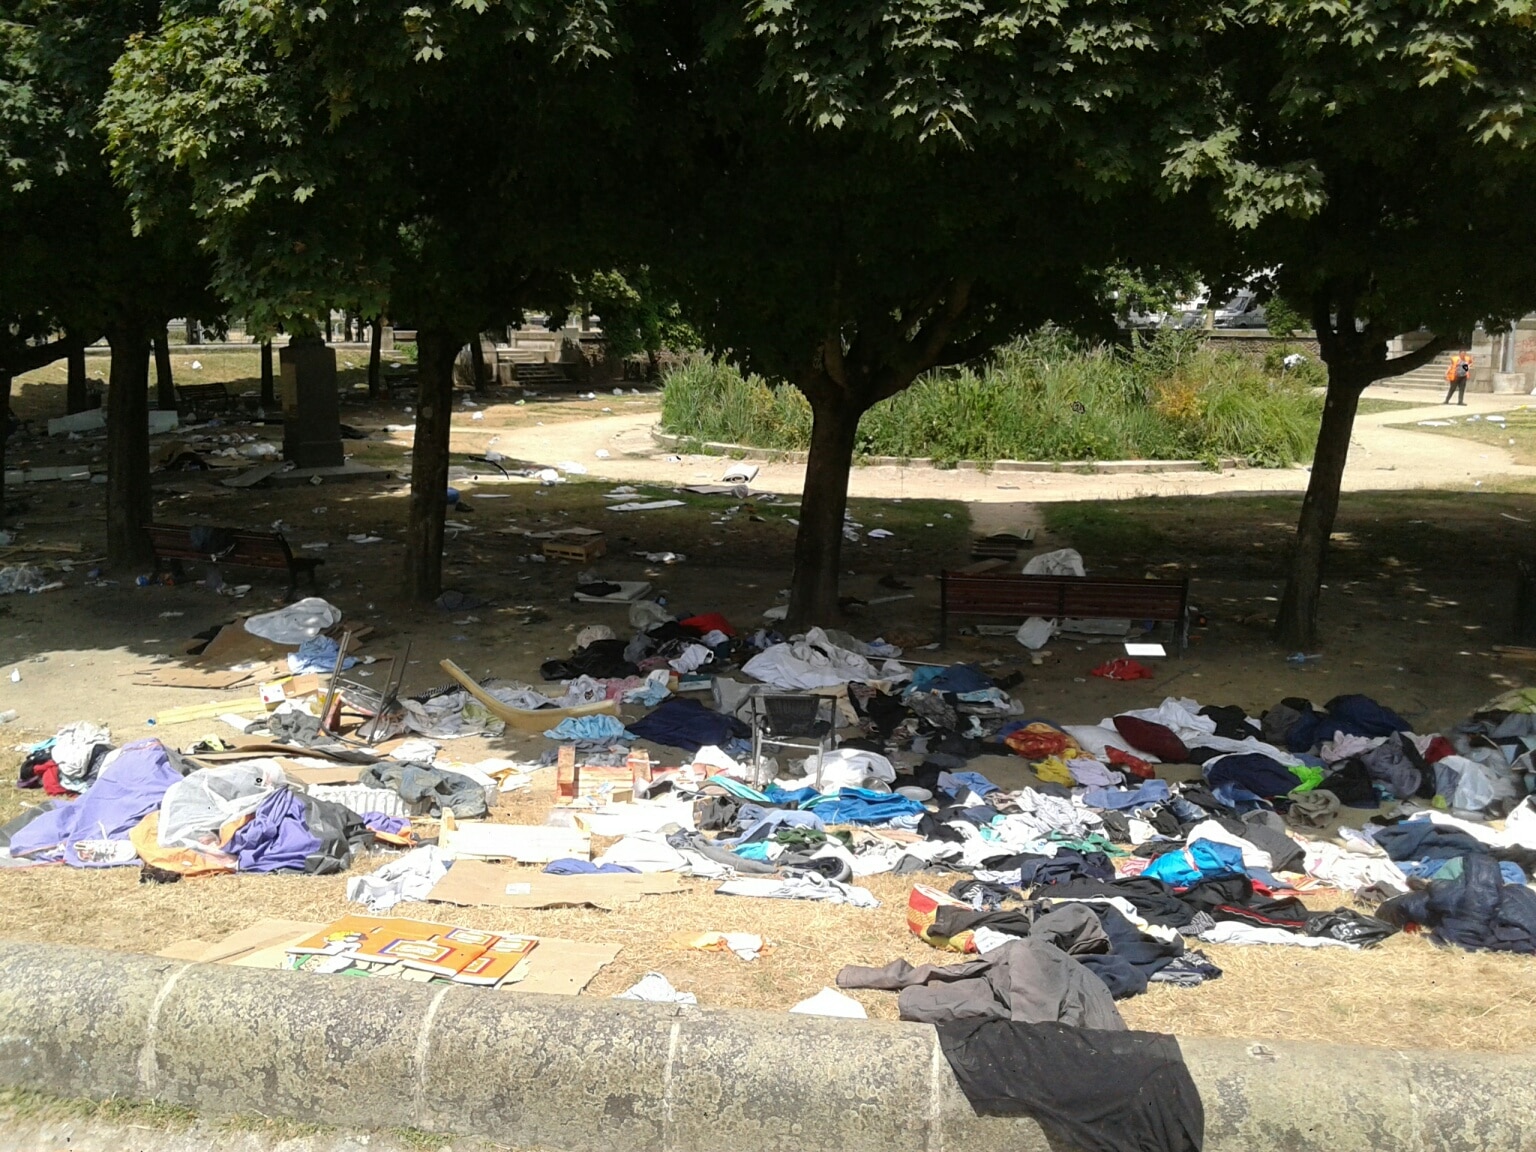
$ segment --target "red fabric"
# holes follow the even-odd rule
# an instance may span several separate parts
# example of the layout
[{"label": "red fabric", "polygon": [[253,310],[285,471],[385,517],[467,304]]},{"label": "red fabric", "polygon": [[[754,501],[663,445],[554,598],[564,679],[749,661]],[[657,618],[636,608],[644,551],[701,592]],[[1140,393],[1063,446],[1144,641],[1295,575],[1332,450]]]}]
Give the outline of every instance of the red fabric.
[{"label": "red fabric", "polygon": [[1189,750],[1174,732],[1166,726],[1131,716],[1116,716],[1113,721],[1119,734],[1133,747],[1170,763],[1188,763]]},{"label": "red fabric", "polygon": [[1437,735],[1432,738],[1425,752],[1423,757],[1427,765],[1432,765],[1442,759],[1455,754],[1455,749],[1445,737]]},{"label": "red fabric", "polygon": [[1040,723],[1033,723],[1004,737],[1005,745],[1026,759],[1036,761],[1060,755],[1069,748],[1075,748],[1075,743],[1065,733]]},{"label": "red fabric", "polygon": [[1105,750],[1107,759],[1111,765],[1120,768],[1142,779],[1152,779],[1155,775],[1153,767],[1145,761],[1115,746],[1107,745]]},{"label": "red fabric", "polygon": [[59,781],[59,769],[55,761],[49,760],[37,766],[37,775],[41,779],[44,792],[50,796],[70,796],[75,795],[62,787]]},{"label": "red fabric", "polygon": [[1121,657],[1107,662],[1092,670],[1092,675],[1119,681],[1124,681],[1153,678],[1153,672],[1135,660],[1125,657]]},{"label": "red fabric", "polygon": [[734,637],[737,633],[726,618],[718,613],[708,613],[684,619],[679,622],[682,626],[697,630],[701,636],[712,631],[719,631],[730,637]]}]

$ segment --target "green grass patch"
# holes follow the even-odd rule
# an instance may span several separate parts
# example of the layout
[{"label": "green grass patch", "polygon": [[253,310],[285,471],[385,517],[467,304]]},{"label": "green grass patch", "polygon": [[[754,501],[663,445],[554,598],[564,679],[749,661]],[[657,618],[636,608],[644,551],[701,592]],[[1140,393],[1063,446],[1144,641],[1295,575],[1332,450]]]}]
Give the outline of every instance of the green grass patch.
[{"label": "green grass patch", "polygon": [[1357,410],[1357,415],[1362,416],[1425,407],[1424,403],[1368,397],[1360,399]]},{"label": "green grass patch", "polygon": [[9,1088],[0,1090],[0,1117],[10,1116],[20,1120],[58,1121],[63,1120],[86,1121],[97,1120],[114,1124],[139,1126],[163,1131],[189,1127],[197,1120],[196,1114],[181,1106],[159,1102],[139,1102],[116,1099],[98,1101],[79,1098],[62,1098],[29,1089]]},{"label": "green grass patch", "polygon": [[[1040,506],[1051,538],[1080,551],[1090,573],[1139,576],[1173,564],[1197,577],[1282,579],[1294,540],[1302,499],[1301,493],[1157,497],[1098,502],[1051,503]],[[1513,574],[1513,557],[1531,553],[1536,515],[1530,496],[1536,482],[1499,489],[1350,492],[1343,496],[1327,562],[1327,580],[1376,579],[1386,572],[1442,568],[1446,556],[1482,555],[1512,558],[1489,563],[1493,575]]]},{"label": "green grass patch", "polygon": [[1420,423],[1400,424],[1393,427],[1460,438],[1505,449],[1511,453],[1515,465],[1536,464],[1536,408],[1524,405],[1505,412],[1491,414],[1504,417],[1502,421],[1488,419],[1488,415],[1474,416],[1461,415],[1461,409],[1449,409],[1445,415],[1432,417],[1435,422],[1445,421],[1446,427],[1427,427]]},{"label": "green grass patch", "polygon": [[[940,463],[1013,459],[1069,462],[1114,459],[1240,459],[1257,466],[1284,466],[1311,458],[1322,406],[1316,364],[1285,372],[1279,362],[1286,349],[1275,349],[1262,363],[1236,352],[1212,351],[1196,334],[1168,332],[1126,349],[1083,344],[1048,331],[999,350],[982,366],[933,374],[864,414],[855,449],[864,456],[929,457]],[[665,382],[661,424],[666,431],[704,441],[734,443],[778,450],[804,450],[810,443],[812,409],[798,389],[746,375],[724,361],[695,358],[676,369]]]}]

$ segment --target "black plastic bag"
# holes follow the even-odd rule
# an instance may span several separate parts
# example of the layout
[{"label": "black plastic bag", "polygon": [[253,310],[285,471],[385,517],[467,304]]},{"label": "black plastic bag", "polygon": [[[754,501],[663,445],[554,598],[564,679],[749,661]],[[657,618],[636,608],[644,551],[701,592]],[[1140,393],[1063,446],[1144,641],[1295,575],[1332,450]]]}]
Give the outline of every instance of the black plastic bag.
[{"label": "black plastic bag", "polygon": [[1395,926],[1382,920],[1344,908],[1316,914],[1308,920],[1305,929],[1307,936],[1324,937],[1364,947],[1373,947],[1399,930]]}]

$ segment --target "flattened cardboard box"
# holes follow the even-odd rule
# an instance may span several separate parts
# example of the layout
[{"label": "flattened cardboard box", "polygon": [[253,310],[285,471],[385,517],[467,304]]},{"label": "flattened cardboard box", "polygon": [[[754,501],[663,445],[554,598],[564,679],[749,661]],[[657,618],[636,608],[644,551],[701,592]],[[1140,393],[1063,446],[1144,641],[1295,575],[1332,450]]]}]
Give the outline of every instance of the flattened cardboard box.
[{"label": "flattened cardboard box", "polygon": [[484,906],[526,910],[547,908],[590,906],[606,910],[652,895],[684,892],[683,880],[675,874],[663,873],[644,874],[638,873],[555,876],[473,860],[459,860],[428,894],[427,900],[467,906]]},{"label": "flattened cardboard box", "polygon": [[[157,953],[163,957],[200,962],[215,962],[280,971],[289,965],[289,948],[328,928],[325,922],[261,920],[214,943],[187,940],[174,943]],[[572,941],[567,939],[540,937],[533,952],[520,961],[516,982],[503,983],[498,991],[519,991],[555,995],[577,995],[621,952],[621,945]]]}]

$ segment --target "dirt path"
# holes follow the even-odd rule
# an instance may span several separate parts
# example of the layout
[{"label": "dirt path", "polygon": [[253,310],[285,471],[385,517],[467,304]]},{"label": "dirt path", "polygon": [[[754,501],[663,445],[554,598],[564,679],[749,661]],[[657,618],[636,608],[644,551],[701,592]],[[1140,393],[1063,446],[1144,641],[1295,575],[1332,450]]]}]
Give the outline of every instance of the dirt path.
[{"label": "dirt path", "polygon": [[[1177,473],[1098,474],[954,471],[917,467],[873,466],[854,469],[849,494],[861,498],[953,498],[978,505],[1130,498],[1142,496],[1304,491],[1309,473],[1305,467]],[[1418,407],[1362,416],[1357,421],[1344,487],[1347,491],[1470,486],[1487,477],[1536,476],[1536,467],[1515,465],[1508,450],[1391,426],[1442,417],[1448,410],[1423,389],[1372,389],[1372,397],[1423,403]],[[496,450],[510,457],[543,462],[577,461],[596,476],[620,481],[676,485],[717,482],[728,462],[704,455],[676,455],[658,446],[650,435],[656,416],[649,410],[533,428],[484,430],[455,427],[456,447],[480,451],[494,434]],[[785,495],[799,495],[803,478],[803,464],[762,462],[752,487]],[[1504,411],[1519,403],[1518,397],[1474,394],[1458,415]],[[985,522],[984,508],[975,512]]]}]

